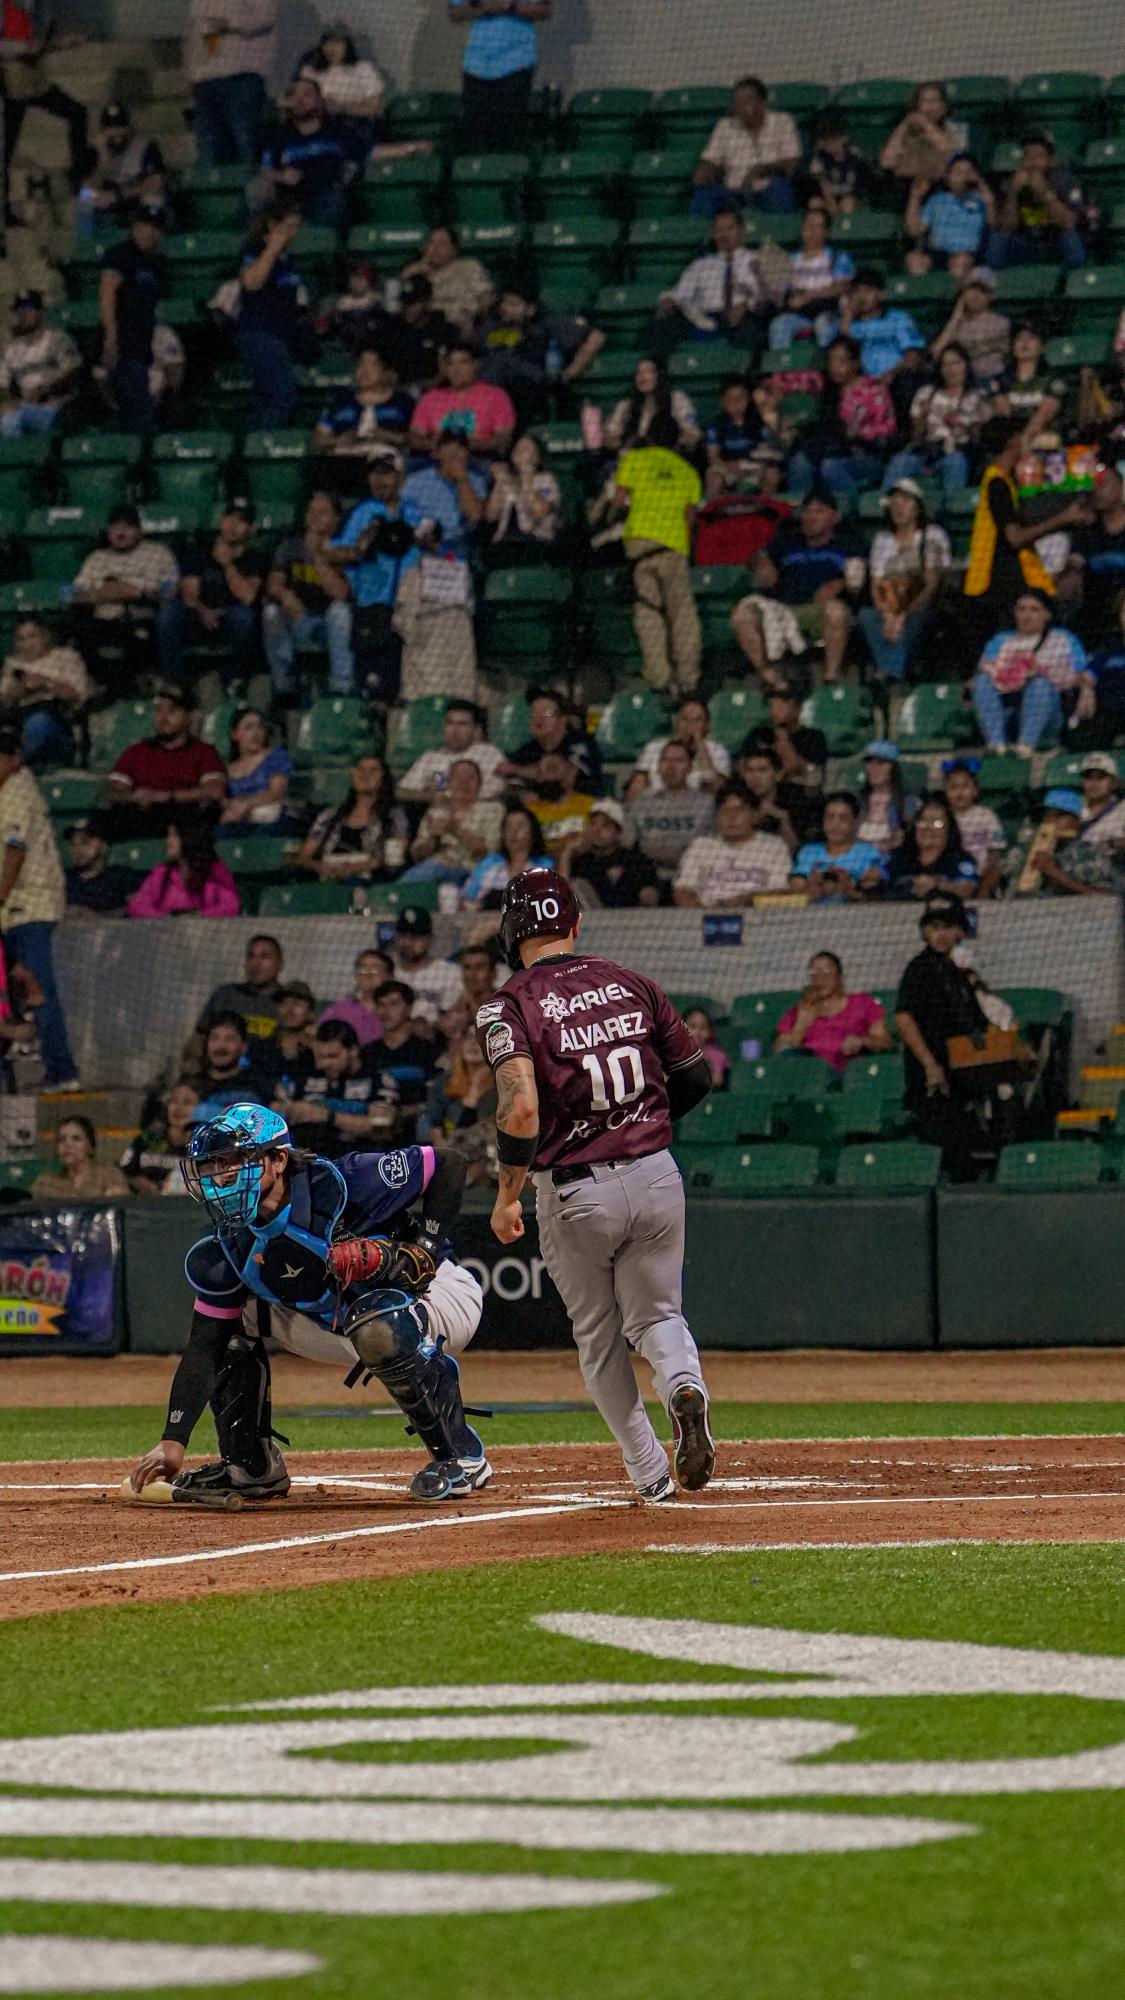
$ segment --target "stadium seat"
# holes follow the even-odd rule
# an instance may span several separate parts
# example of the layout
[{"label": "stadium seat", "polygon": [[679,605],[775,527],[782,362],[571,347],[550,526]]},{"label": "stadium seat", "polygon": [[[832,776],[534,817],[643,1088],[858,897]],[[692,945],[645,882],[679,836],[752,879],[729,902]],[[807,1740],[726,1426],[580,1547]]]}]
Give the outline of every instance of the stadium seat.
[{"label": "stadium seat", "polygon": [[997,74],[966,74],[945,79],[944,88],[954,118],[970,126],[970,142],[974,151],[980,152],[982,138],[992,136],[1003,127],[1006,107],[1012,86],[1009,77]]},{"label": "stadium seat", "polygon": [[108,859],[112,865],[124,868],[139,874],[146,874],[166,861],[167,857],[166,841],[162,838],[153,838],[118,842],[111,845],[108,852]]},{"label": "stadium seat", "polygon": [[831,239],[834,246],[848,250],[857,263],[875,256],[886,256],[901,242],[902,225],[899,217],[872,210],[857,209],[851,213],[839,216],[832,222]]},{"label": "stadium seat", "polygon": [[[776,1110],[794,1103],[815,1101],[838,1089],[840,1081],[829,1065],[816,1058],[793,1052],[784,1052],[776,1057],[765,1053],[751,1065],[753,1073],[763,1091],[767,1091]],[[773,1029],[776,1034],[776,1020]]]},{"label": "stadium seat", "polygon": [[601,147],[617,143],[629,151],[635,142],[641,122],[648,113],[651,101],[650,92],[640,89],[585,89],[576,93],[567,107],[566,124],[569,145],[575,148]]},{"label": "stadium seat", "polygon": [[771,84],[768,99],[773,110],[787,113],[799,123],[808,124],[827,103],[831,94],[829,88],[824,83],[802,80],[787,80]]},{"label": "stadium seat", "polygon": [[1102,102],[1102,117],[1107,130],[1114,134],[1125,132],[1125,73],[1119,73],[1111,78],[1106,86]]},{"label": "stadium seat", "polygon": [[627,284],[601,287],[596,296],[591,313],[592,320],[606,333],[608,342],[614,349],[634,355],[639,351],[652,318],[659,294],[659,287],[649,284]]},{"label": "stadium seat", "polygon": [[1086,1140],[1067,1140],[1063,1139],[1012,1145],[1003,1148],[999,1157],[996,1180],[999,1187],[1013,1190],[1042,1191],[1052,1189],[1087,1188],[1097,1184],[1105,1161],[1098,1147]]},{"label": "stadium seat", "polygon": [[1121,191],[1125,178],[1125,136],[1116,135],[1092,140],[1086,146],[1080,169],[1083,189],[1094,195],[1100,204],[1117,192]]},{"label": "stadium seat", "polygon": [[801,706],[801,721],[806,726],[820,729],[825,735],[830,755],[848,755],[858,750],[870,735],[872,720],[871,700],[867,691],[847,684],[827,684],[815,690]]},{"label": "stadium seat", "polygon": [[536,202],[542,220],[550,221],[597,215],[612,217],[627,159],[627,148],[591,145],[584,150],[542,155],[537,171]]},{"label": "stadium seat", "polygon": [[41,496],[41,481],[52,451],[52,441],[49,435],[41,434],[15,439],[0,438],[0,515],[22,517]]},{"label": "stadium seat", "polygon": [[616,250],[620,232],[618,223],[596,215],[574,215],[537,224],[531,232],[534,259],[542,287],[556,295],[560,284],[580,281],[582,298],[593,298],[601,287],[615,276]]},{"label": "stadium seat", "polygon": [[148,700],[119,701],[90,715],[89,723],[90,763],[92,769],[99,772],[108,771],[126,748],[152,732],[152,704]]},{"label": "stadium seat", "polygon": [[1114,203],[1103,223],[1105,238],[1108,251],[1115,259],[1120,260],[1125,254],[1125,200],[1119,200]]},{"label": "stadium seat", "polygon": [[1000,995],[1012,1009],[1021,1028],[1061,1027],[1069,1010],[1069,999],[1065,993],[1055,988],[1035,987],[1009,987],[999,989]]},{"label": "stadium seat", "polygon": [[306,431],[299,429],[252,431],[245,439],[244,456],[251,493],[257,507],[294,508],[300,496],[306,472],[306,462],[311,452],[311,438]]},{"label": "stadium seat", "polygon": [[695,147],[684,148],[679,145],[634,155],[629,167],[630,194],[634,219],[689,214],[693,187],[692,176],[698,153]]},{"label": "stadium seat", "polygon": [[96,514],[78,507],[62,506],[36,510],[27,517],[21,533],[28,546],[33,578],[37,581],[71,584],[85,557],[94,545],[110,503]]},{"label": "stadium seat", "polygon": [[656,100],[654,114],[663,141],[668,146],[683,150],[692,147],[698,156],[717,121],[729,113],[731,100],[729,90],[723,86],[690,85],[664,91]]},{"label": "stadium seat", "polygon": [[0,1191],[17,1193],[30,1191],[32,1183],[42,1174],[57,1172],[56,1162],[51,1159],[37,1157],[0,1161]]},{"label": "stadium seat", "polygon": [[68,504],[75,507],[88,508],[104,517],[111,504],[127,497],[130,479],[142,456],[143,445],[140,437],[127,433],[94,430],[66,438],[61,447],[61,463]]},{"label": "stadium seat", "polygon": [[381,917],[397,917],[405,907],[421,908],[432,912],[438,909],[440,885],[432,881],[401,882],[371,885],[365,892],[365,901],[372,914]]},{"label": "stadium seat", "polygon": [[6,647],[10,642],[15,625],[24,617],[32,616],[49,618],[58,612],[60,605],[60,584],[56,581],[27,581],[0,584],[0,642]]},{"label": "stadium seat", "polygon": [[1057,147],[1070,149],[1077,143],[1085,131],[1089,117],[1095,115],[1102,88],[1101,77],[1089,73],[1076,71],[1047,71],[1028,74],[1016,87],[1012,98],[1013,111],[1024,125],[1036,124],[1048,128]]},{"label": "stadium seat", "polygon": [[885,1084],[876,1078],[865,1085],[859,1084],[841,1091],[838,1097],[827,1100],[833,1107],[837,1132],[841,1138],[872,1138],[885,1135],[903,1120],[901,1102],[889,1094]]},{"label": "stadium seat", "polygon": [[675,1129],[676,1151],[683,1145],[694,1147],[732,1144],[752,1139],[769,1138],[772,1126],[772,1108],[767,1094],[761,1093],[732,1096],[728,1093],[718,1093],[708,1097],[678,1123]]},{"label": "stadium seat", "polygon": [[980,754],[977,763],[977,780],[984,803],[1001,813],[1021,811],[1029,801],[1029,768],[1025,760],[1008,755],[990,754]]},{"label": "stadium seat", "polygon": [[176,431],[157,437],[153,444],[153,460],[157,475],[159,499],[163,504],[207,507],[215,505],[222,497],[222,472],[231,452],[231,442],[226,432],[215,430],[200,431]]},{"label": "stadium seat", "polygon": [[306,769],[322,764],[348,764],[373,747],[369,717],[364,703],[356,696],[333,695],[315,701],[301,716],[294,753],[295,762]]},{"label": "stadium seat", "polygon": [[[765,697],[760,690],[751,686],[741,686],[720,688],[709,702],[712,737],[733,754],[737,753],[749,731],[768,720],[768,711]],[[696,576],[711,575],[715,572],[695,572]],[[744,587],[744,573],[734,571],[735,576],[741,575]]]},{"label": "stadium seat", "polygon": [[[995,273],[994,303],[997,310],[1016,317],[1026,313],[1031,308],[1041,308],[1059,296],[1063,274],[1057,266],[1049,264],[1025,264],[1002,269]],[[1044,315],[1039,311],[1036,318],[1041,322]]]},{"label": "stadium seat", "polygon": [[258,898],[258,916],[264,918],[342,914],[352,909],[353,885],[346,882],[295,882],[267,886]]},{"label": "stadium seat", "polygon": [[524,193],[529,179],[530,163],[526,154],[497,152],[462,155],[453,160],[450,177],[450,190],[458,222],[470,224],[518,221],[522,215]]},{"label": "stadium seat", "polygon": [[941,1152],[939,1148],[907,1140],[844,1146],[837,1161],[835,1183],[838,1188],[855,1192],[924,1192],[936,1187],[940,1176]]},{"label": "stadium seat", "polygon": [[976,732],[974,718],[962,699],[961,685],[957,683],[923,683],[914,688],[907,696],[900,711],[896,727],[898,747],[922,751],[950,750],[971,742]]},{"label": "stadium seat", "polygon": [[350,255],[362,255],[393,269],[412,261],[421,250],[427,231],[423,224],[402,222],[396,224],[370,223],[356,226],[349,232],[348,249]]},{"label": "stadium seat", "polygon": [[218,844],[219,855],[239,881],[245,878],[260,878],[280,875],[289,872],[288,858],[290,842],[285,838],[259,833],[240,838],[222,838]]},{"label": "stadium seat", "polygon": [[676,1010],[683,1015],[695,1008],[700,1008],[706,1012],[713,1021],[720,1021],[726,1014],[727,1008],[710,994],[697,990],[688,990],[678,989],[667,996]]},{"label": "stadium seat", "polygon": [[650,690],[637,690],[617,694],[602,711],[596,731],[596,742],[604,757],[611,762],[631,762],[637,758],[647,742],[668,732],[669,722],[667,705],[659,694]]},{"label": "stadium seat", "polygon": [[815,1148],[801,1145],[763,1143],[743,1146],[701,1146],[674,1150],[687,1187],[735,1195],[778,1195],[813,1188],[818,1180],[819,1157]]},{"label": "stadium seat", "polygon": [[223,281],[238,273],[244,248],[244,235],[239,229],[215,230],[207,229],[169,237],[162,250],[168,266],[169,288],[177,293],[202,299],[210,297]]},{"label": "stadium seat", "polygon": [[99,805],[102,788],[102,777],[96,772],[67,770],[51,773],[43,773],[38,782],[49,814],[53,821],[63,823],[92,811]]},{"label": "stadium seat", "polygon": [[768,1056],[777,1030],[778,1021],[801,998],[797,990],[779,990],[756,993],[746,993],[735,996],[730,1009],[730,1026],[742,1040],[757,1039],[761,1044],[761,1053]]},{"label": "stadium seat", "polygon": [[901,1054],[887,1053],[876,1055],[868,1055],[849,1061],[843,1075],[842,1087],[845,1094],[865,1092],[877,1087],[887,1103],[901,1103],[904,1089],[904,1060]]},{"label": "stadium seat", "polygon": [[512,754],[530,739],[530,707],[522,693],[508,697],[494,716],[490,732],[490,740],[508,756]]},{"label": "stadium seat", "polygon": [[228,753],[228,746],[235,715],[244,704],[238,698],[225,698],[201,715],[198,728],[200,738],[218,750],[225,758]]},{"label": "stadium seat", "polygon": [[[1039,781],[1039,789],[1045,790],[1052,787],[1061,786],[1080,789],[1082,768],[1087,758],[1088,752],[1073,753],[1061,748],[1049,758]],[[1116,759],[1119,775],[1125,778],[1125,750],[1120,749],[1111,753]]]},{"label": "stadium seat", "polygon": [[458,93],[437,90],[408,93],[398,97],[391,104],[388,116],[390,132],[395,140],[427,140],[443,143],[452,137],[461,113],[461,99]]},{"label": "stadium seat", "polygon": [[706,251],[708,240],[706,220],[700,216],[647,216],[633,222],[629,230],[627,253],[633,279],[661,288],[673,285],[687,264]]},{"label": "stadium seat", "polygon": [[945,271],[932,271],[918,276],[903,272],[888,276],[886,290],[887,304],[910,312],[922,333],[931,339],[938,334],[948,318],[956,295],[955,280]]},{"label": "stadium seat", "polygon": [[[1088,265],[1068,273],[1064,291],[1067,302],[1074,308],[1076,329],[1083,340],[1092,340],[1101,334],[1111,341],[1125,302],[1125,265],[1104,266]],[[1121,145],[1125,152],[1125,139]]]},{"label": "stadium seat", "polygon": [[247,172],[243,165],[208,167],[196,164],[186,170],[181,180],[181,192],[187,203],[192,229],[197,232],[227,231],[240,229],[246,218]]},{"label": "stadium seat", "polygon": [[1102,331],[1054,338],[1046,342],[1043,354],[1044,367],[1051,371],[1058,370],[1076,379],[1082,367],[1100,368],[1111,359],[1113,345],[1112,328],[1106,327]]},{"label": "stadium seat", "polygon": [[860,150],[873,151],[883,143],[905,112],[913,95],[915,85],[906,79],[874,77],[844,85],[835,93],[834,104],[847,118],[853,142]]},{"label": "stadium seat", "polygon": [[572,637],[566,609],[572,599],[571,573],[541,564],[493,570],[486,578],[479,621],[479,645],[481,664],[485,669],[509,662],[518,672],[543,663],[557,664],[566,657]]},{"label": "stadium seat", "polygon": [[438,156],[397,159],[372,159],[367,163],[362,184],[362,200],[365,220],[385,227],[402,226],[424,229],[439,218],[443,165]]},{"label": "stadium seat", "polygon": [[427,750],[440,748],[443,740],[444,715],[448,697],[444,695],[422,697],[406,703],[399,703],[393,708],[389,719],[386,751],[388,763],[395,776],[399,777]]},{"label": "stadium seat", "polygon": [[717,400],[723,380],[730,375],[745,376],[751,358],[746,349],[717,340],[688,343],[675,349],[669,357],[667,364],[668,373],[674,386],[682,389],[700,404]]}]

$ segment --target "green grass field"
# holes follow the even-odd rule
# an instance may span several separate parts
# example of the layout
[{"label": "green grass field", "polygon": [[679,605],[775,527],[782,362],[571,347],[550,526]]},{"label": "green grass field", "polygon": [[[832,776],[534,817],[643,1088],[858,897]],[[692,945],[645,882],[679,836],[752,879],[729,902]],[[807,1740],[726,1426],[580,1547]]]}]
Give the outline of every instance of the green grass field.
[{"label": "green grass field", "polygon": [[[510,2000],[1101,2000],[1125,1991],[1125,1545],[969,1546],[578,1558],[161,1606],[131,1605],[4,1623],[5,1717],[0,1746],[0,1992],[106,1990],[247,1994],[249,2000],[442,2000],[461,1987]],[[1103,1433],[1125,1429],[1121,1405],[881,1405],[726,1405],[717,1412],[723,1437]],[[0,1420],[1,1456],[126,1456],[152,1442],[161,1412],[7,1412]],[[400,1445],[397,1422],[277,1413],[298,1449]],[[562,1413],[495,1421],[490,1441],[583,1441],[604,1435],[592,1416]],[[848,1645],[848,1637],[939,1642],[942,1652]],[[674,1541],[674,1519],[655,1511],[650,1545]],[[278,1706],[299,1697],[330,1698],[312,1710]]]}]

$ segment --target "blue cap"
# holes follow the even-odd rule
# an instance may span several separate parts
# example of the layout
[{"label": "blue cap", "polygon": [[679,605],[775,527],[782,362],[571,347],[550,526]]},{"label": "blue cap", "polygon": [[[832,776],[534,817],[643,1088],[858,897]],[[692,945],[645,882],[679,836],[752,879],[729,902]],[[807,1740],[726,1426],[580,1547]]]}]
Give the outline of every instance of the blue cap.
[{"label": "blue cap", "polygon": [[895,763],[899,760],[899,749],[894,742],[887,739],[874,739],[867,744],[863,753],[863,759],[875,758]]},{"label": "blue cap", "polygon": [[1080,818],[1083,808],[1083,797],[1077,790],[1056,787],[1047,791],[1045,798],[1045,807],[1049,810],[1063,812]]}]

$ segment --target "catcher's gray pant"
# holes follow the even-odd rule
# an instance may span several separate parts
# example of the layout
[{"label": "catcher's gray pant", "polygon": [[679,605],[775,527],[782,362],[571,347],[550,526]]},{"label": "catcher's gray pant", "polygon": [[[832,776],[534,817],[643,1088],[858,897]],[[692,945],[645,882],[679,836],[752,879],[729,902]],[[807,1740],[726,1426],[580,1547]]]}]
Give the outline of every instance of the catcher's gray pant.
[{"label": "catcher's gray pant", "polygon": [[698,1352],[682,1311],[682,1273],[684,1242],[684,1200],[681,1176],[669,1151],[632,1161],[591,1167],[593,1177],[555,1187],[548,1172],[537,1176],[537,1213],[542,1254],[570,1317],[584,1382],[622,1450],[627,1471],[639,1490],[668,1474],[667,1454],[649,1421],[631,1366],[630,1349],[640,1353],[653,1371],[656,1389],[666,1407],[675,1390],[686,1383],[704,1389]]},{"label": "catcher's gray pant", "polygon": [[[461,1354],[479,1327],[484,1297],[478,1280],[471,1271],[449,1260],[441,1264],[424,1298],[431,1337],[444,1336],[446,1350],[455,1355]],[[281,1348],[301,1357],[348,1367],[359,1359],[352,1342],[295,1310],[276,1305],[271,1307],[271,1333]],[[243,1322],[248,1332],[257,1332],[257,1301],[252,1298],[244,1309]]]}]

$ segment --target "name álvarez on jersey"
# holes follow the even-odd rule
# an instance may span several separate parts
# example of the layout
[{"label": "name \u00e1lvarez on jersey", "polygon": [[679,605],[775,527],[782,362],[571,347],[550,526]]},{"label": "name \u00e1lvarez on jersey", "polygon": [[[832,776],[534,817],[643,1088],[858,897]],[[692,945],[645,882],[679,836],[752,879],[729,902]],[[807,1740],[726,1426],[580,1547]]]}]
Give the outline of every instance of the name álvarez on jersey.
[{"label": "name \u00e1lvarez on jersey", "polygon": [[594,956],[544,959],[514,975],[497,997],[480,1007],[476,1025],[481,1048],[494,1073],[514,1055],[530,1059],[535,1070],[540,1104],[540,1131],[535,1167],[639,1157],[667,1148],[671,1140],[666,1073],[696,1060],[696,1046],[668,998],[655,982]]}]

